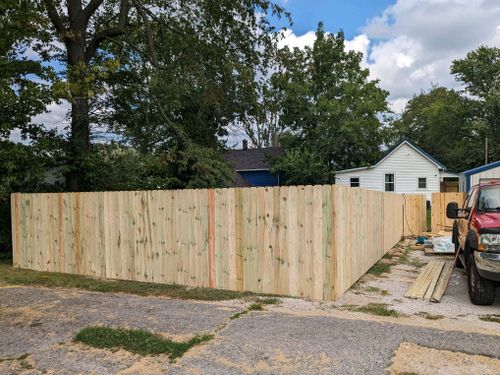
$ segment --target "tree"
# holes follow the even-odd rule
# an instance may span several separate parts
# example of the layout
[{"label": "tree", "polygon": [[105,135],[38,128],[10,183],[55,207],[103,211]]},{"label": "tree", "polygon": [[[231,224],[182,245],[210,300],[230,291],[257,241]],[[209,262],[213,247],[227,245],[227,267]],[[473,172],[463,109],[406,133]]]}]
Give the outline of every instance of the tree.
[{"label": "tree", "polygon": [[13,130],[26,136],[39,134],[40,127],[32,126],[31,117],[44,112],[47,104],[53,100],[51,83],[55,78],[53,70],[49,67],[44,67],[41,61],[26,56],[26,51],[33,40],[37,38],[41,41],[45,40],[46,36],[38,27],[40,21],[39,10],[32,2],[25,0],[0,0],[0,33],[2,37],[0,41],[0,141],[9,139]]},{"label": "tree", "polygon": [[381,142],[381,125],[378,117],[379,113],[387,110],[386,99],[388,93],[378,87],[378,81],[368,79],[369,70],[361,68],[362,54],[346,50],[344,34],[340,32],[335,35],[324,32],[322,24],[319,24],[316,34],[316,39],[312,48],[290,50],[286,48],[280,51],[280,70],[272,76],[273,85],[279,94],[282,110],[280,118],[281,125],[289,134],[285,138],[286,147],[295,151],[286,153],[283,159],[274,166],[274,170],[286,176],[301,175],[304,163],[296,163],[292,160],[315,160],[311,167],[318,168],[317,172],[309,174],[316,177],[306,179],[308,183],[328,183],[333,181],[333,171],[340,169],[360,166],[372,162],[379,156]]},{"label": "tree", "polygon": [[[214,47],[214,54],[205,56],[208,60],[202,60],[207,71],[216,68],[217,58],[224,60],[225,53],[238,58],[237,64],[222,65],[227,75],[239,73],[246,66],[252,67],[259,62],[259,55],[269,47],[271,26],[266,17],[267,13],[281,15],[282,9],[267,0],[234,1],[230,0],[190,0],[179,2],[163,0],[142,1],[138,0],[91,0],[87,2],[80,0],[68,0],[66,6],[55,0],[42,0],[46,15],[51,22],[52,37],[63,44],[63,54],[57,57],[66,65],[66,96],[71,104],[71,125],[68,158],[72,168],[68,176],[68,187],[72,190],[79,190],[85,177],[85,159],[90,154],[91,115],[100,96],[106,89],[106,83],[112,73],[142,65],[142,77],[148,76],[152,69],[165,79],[173,74],[189,74],[190,70],[178,62],[185,62],[182,54],[189,54],[201,46],[205,52],[210,52],[207,48]],[[205,117],[211,113],[203,112],[202,121],[227,120],[221,116],[215,119]],[[172,114],[165,105],[164,122],[168,122]],[[146,96],[141,104],[155,102]],[[159,78],[154,80],[161,84],[169,81]],[[170,93],[166,91],[158,96],[168,97]],[[193,100],[194,108],[198,104]]]},{"label": "tree", "polygon": [[403,138],[408,138],[438,159],[451,170],[459,172],[476,166],[480,163],[483,153],[482,147],[471,147],[471,145],[481,143],[482,130],[475,125],[474,120],[477,109],[476,103],[469,98],[462,96],[456,91],[440,87],[436,87],[428,92],[414,96],[408,103],[401,117],[392,123],[389,130],[392,137],[390,144],[395,144]]},{"label": "tree", "polygon": [[476,99],[476,105],[478,112],[474,120],[477,129],[478,141],[473,144],[471,148],[480,148],[484,143],[485,138],[489,138],[489,161],[500,160],[500,48],[493,47],[482,46],[471,52],[463,59],[453,61],[451,68],[451,73],[455,75],[456,79],[464,84],[466,92],[471,95]]}]

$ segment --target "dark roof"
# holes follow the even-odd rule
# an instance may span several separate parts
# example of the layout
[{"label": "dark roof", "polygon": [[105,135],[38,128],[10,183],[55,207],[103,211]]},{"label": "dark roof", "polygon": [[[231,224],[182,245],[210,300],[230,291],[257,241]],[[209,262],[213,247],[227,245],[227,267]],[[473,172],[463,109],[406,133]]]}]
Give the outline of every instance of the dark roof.
[{"label": "dark roof", "polygon": [[279,147],[275,147],[271,148],[252,149],[240,150],[230,150],[225,153],[224,158],[236,171],[255,170],[270,170],[270,165],[269,160],[273,158],[277,158],[283,155],[283,149]]},{"label": "dark roof", "polygon": [[468,176],[474,174],[500,166],[500,160],[494,162],[492,162],[488,164],[481,166],[462,172],[460,173]]}]

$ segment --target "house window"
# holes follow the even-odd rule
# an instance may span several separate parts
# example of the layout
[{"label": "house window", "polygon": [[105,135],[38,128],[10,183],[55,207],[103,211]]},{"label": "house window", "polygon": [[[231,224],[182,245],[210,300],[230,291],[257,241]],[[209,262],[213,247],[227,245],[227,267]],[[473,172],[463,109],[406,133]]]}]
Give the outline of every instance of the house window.
[{"label": "house window", "polygon": [[354,177],[350,178],[350,186],[353,187],[359,187],[360,185],[360,178],[358,177]]},{"label": "house window", "polygon": [[427,187],[427,179],[425,178],[419,177],[418,180],[418,188],[421,189],[426,189]]},{"label": "house window", "polygon": [[395,183],[394,174],[385,174],[385,191],[390,192],[394,192],[395,190]]}]

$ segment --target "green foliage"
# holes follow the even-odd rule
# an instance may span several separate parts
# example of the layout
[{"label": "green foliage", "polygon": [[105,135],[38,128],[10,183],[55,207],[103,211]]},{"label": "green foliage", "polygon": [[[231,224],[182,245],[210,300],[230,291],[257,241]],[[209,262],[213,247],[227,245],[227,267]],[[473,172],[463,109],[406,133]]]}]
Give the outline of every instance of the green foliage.
[{"label": "green foliage", "polygon": [[462,96],[456,91],[437,86],[427,93],[423,93],[412,98],[407,105],[401,117],[392,124],[392,135],[394,144],[406,137],[427,151],[451,170],[460,171],[480,165],[484,154],[483,144],[484,140],[481,128],[473,121],[476,110],[476,103],[470,99]]},{"label": "green foliage", "polygon": [[464,83],[467,92],[472,95],[477,99],[475,102],[476,109],[474,121],[475,126],[478,130],[478,137],[484,138],[489,137],[489,161],[495,161],[500,159],[500,48],[482,46],[477,49],[468,53],[466,58],[454,61],[451,68],[451,72],[455,75],[456,79]]},{"label": "green foliage", "polygon": [[[333,172],[338,169],[356,167],[373,161],[378,157],[381,143],[381,125],[377,115],[386,109],[386,98],[388,93],[378,87],[378,82],[368,79],[369,71],[361,68],[362,54],[351,51],[346,51],[344,34],[340,32],[335,35],[325,33],[321,23],[316,33],[316,40],[312,48],[290,50],[286,48],[280,51],[281,68],[272,78],[273,85],[281,100],[282,112],[280,120],[283,128],[288,129],[288,148],[292,150],[285,157],[283,161],[275,164],[274,168],[285,176],[285,183],[333,183]],[[311,164],[304,168],[307,163]]]},{"label": "green foliage", "polygon": [[173,147],[165,152],[159,151],[147,154],[142,153],[132,148],[114,144],[109,145],[95,145],[83,164],[87,172],[84,186],[89,190],[102,191],[173,189],[227,187],[233,183],[233,172],[228,165],[222,158],[221,154],[215,150],[210,148],[192,145],[183,151]]},{"label": "green foliage", "polygon": [[135,353],[143,355],[149,355],[168,354],[170,360],[182,357],[185,352],[194,346],[213,339],[213,335],[198,335],[185,342],[177,342],[143,330],[118,328],[98,327],[88,327],[79,331],[75,337],[75,341],[79,342],[101,349],[123,349]]}]

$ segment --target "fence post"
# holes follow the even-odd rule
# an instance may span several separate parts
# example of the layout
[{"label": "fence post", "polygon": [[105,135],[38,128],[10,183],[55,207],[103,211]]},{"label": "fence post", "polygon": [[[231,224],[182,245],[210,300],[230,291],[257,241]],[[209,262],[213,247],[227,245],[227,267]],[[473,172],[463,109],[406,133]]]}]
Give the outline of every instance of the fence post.
[{"label": "fence post", "polygon": [[215,193],[214,189],[208,189],[208,249],[209,271],[209,287],[214,288],[216,287],[215,266]]}]

